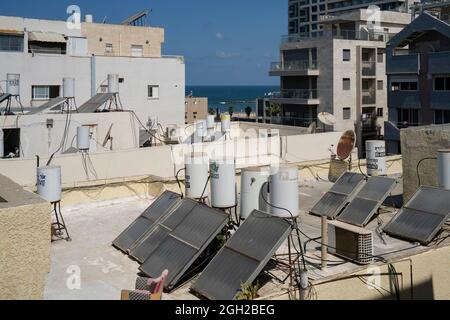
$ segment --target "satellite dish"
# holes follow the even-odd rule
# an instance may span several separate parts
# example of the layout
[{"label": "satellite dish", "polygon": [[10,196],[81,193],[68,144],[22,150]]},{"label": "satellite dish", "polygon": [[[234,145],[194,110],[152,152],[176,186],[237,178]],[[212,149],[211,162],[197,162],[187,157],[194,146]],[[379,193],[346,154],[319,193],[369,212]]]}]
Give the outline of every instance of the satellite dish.
[{"label": "satellite dish", "polygon": [[337,155],[340,160],[344,160],[348,158],[351,154],[354,148],[356,137],[355,133],[351,130],[349,130],[345,132],[344,133],[341,137],[337,147]]},{"label": "satellite dish", "polygon": [[318,118],[323,124],[331,126],[335,125],[337,121],[335,116],[327,112],[322,112],[318,114]]}]

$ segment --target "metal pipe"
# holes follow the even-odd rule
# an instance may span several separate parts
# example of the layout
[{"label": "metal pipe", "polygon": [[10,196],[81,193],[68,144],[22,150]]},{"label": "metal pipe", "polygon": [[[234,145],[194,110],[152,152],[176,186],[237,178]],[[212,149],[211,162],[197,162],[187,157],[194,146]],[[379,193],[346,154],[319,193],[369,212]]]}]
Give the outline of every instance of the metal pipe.
[{"label": "metal pipe", "polygon": [[322,215],[321,220],[321,233],[322,237],[321,256],[321,268],[322,272],[327,270],[328,250],[327,252],[328,240],[328,224],[327,217]]}]

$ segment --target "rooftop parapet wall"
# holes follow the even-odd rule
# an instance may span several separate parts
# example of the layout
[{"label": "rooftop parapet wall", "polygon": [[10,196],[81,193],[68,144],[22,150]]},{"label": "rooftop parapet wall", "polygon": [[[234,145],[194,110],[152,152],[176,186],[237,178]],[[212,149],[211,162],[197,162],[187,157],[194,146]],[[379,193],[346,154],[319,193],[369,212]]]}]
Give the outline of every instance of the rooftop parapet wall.
[{"label": "rooftop parapet wall", "polygon": [[51,219],[50,214],[51,210],[50,205],[34,194],[23,190],[20,186],[0,174],[0,197],[8,202],[0,202],[0,300],[33,299],[43,299],[45,276],[50,271]]}]

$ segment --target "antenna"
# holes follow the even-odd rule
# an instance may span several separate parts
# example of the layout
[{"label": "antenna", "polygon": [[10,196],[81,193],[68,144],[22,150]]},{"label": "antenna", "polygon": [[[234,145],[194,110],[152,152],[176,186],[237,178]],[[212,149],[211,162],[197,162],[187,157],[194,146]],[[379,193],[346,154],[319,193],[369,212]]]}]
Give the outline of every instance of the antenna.
[{"label": "antenna", "polygon": [[[103,142],[102,146],[105,147],[109,140],[112,140],[111,133],[111,129],[112,131],[113,124],[111,124],[107,133]],[[112,149],[112,142],[111,144],[111,151]]]}]

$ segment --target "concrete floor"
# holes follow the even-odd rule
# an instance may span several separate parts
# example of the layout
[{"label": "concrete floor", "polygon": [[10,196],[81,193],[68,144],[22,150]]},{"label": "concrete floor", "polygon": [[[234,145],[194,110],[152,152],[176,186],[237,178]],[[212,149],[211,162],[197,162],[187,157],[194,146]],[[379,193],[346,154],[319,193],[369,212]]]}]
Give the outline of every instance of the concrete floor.
[{"label": "concrete floor", "polygon": [[[59,241],[53,243],[51,249],[51,271],[47,277],[44,298],[48,300],[119,300],[121,289],[133,289],[139,265],[111,246],[112,241],[139,215],[151,204],[152,200],[128,199],[120,202],[99,203],[70,209],[63,208],[63,214],[72,240],[71,242]],[[76,288],[76,271],[80,270],[80,289]]]}]

